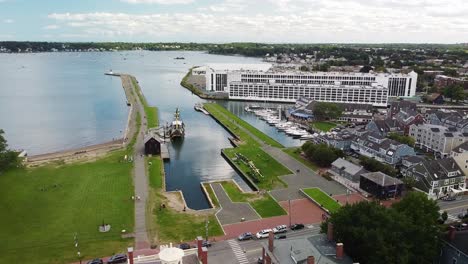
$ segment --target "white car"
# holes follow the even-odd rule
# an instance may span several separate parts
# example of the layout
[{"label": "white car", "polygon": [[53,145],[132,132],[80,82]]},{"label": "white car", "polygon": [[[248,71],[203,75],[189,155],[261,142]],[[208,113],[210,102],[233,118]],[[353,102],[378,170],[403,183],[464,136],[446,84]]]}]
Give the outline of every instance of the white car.
[{"label": "white car", "polygon": [[273,228],[273,232],[276,234],[280,233],[284,233],[287,232],[287,226],[285,225],[278,225],[280,226],[275,226],[277,227]]},{"label": "white car", "polygon": [[258,238],[259,239],[263,238],[267,238],[269,235],[269,233],[273,230],[269,229],[265,229],[260,231],[256,234],[257,239]]}]

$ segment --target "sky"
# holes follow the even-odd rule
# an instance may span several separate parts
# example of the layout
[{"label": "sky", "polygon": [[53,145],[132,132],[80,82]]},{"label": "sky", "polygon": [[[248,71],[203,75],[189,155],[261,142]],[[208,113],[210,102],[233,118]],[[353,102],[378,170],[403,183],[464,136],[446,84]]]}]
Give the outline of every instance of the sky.
[{"label": "sky", "polygon": [[23,41],[80,41],[171,42],[194,42],[215,43],[238,42],[293,43],[468,43],[468,0],[218,0],[32,0],[0,0],[0,41],[12,40]]}]

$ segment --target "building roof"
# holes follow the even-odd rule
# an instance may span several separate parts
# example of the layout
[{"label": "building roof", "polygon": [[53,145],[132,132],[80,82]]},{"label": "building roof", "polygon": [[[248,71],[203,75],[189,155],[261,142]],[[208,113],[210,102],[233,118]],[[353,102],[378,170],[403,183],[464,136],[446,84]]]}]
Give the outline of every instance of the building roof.
[{"label": "building roof", "polygon": [[158,136],[154,134],[150,133],[149,132],[146,136],[145,134],[144,143],[148,142],[151,138],[157,139],[156,140],[160,143],[164,141]]},{"label": "building roof", "polygon": [[425,158],[421,156],[406,156],[402,158],[402,161],[407,161],[414,164],[421,162],[425,160]]},{"label": "building roof", "polygon": [[[328,241],[326,234],[318,234],[316,235],[308,236],[304,238],[299,238],[279,240],[275,240],[273,253],[277,262],[283,264],[288,264],[305,263],[308,256],[315,256],[316,263],[339,264],[349,264],[353,263],[352,259],[346,255],[341,259],[336,259],[336,244]],[[262,244],[264,248],[268,248],[267,243],[263,242]],[[292,257],[296,258],[294,261]]]},{"label": "building roof", "polygon": [[468,255],[468,230],[463,230],[465,231],[455,231],[455,239],[454,237],[453,241],[449,241],[448,236],[444,237],[444,240],[449,244],[458,250]]},{"label": "building roof", "polygon": [[[423,176],[429,182],[463,176],[462,171],[453,158],[445,158],[447,159],[431,160],[426,160],[412,167],[414,171],[420,175],[418,176]],[[458,170],[457,176],[448,176],[447,172],[454,172]]]},{"label": "building roof", "polygon": [[456,147],[452,150],[453,152],[462,153],[468,151],[468,141],[466,141],[460,145]]},{"label": "building roof", "polygon": [[262,71],[264,72],[269,70],[272,66],[271,64],[263,63],[248,64],[238,63],[208,63],[207,66],[213,70],[216,71],[241,71],[239,70],[246,71]]},{"label": "building roof", "polygon": [[368,173],[360,174],[362,175],[360,176],[370,180],[375,183],[381,186],[391,186],[396,184],[400,184],[404,183],[402,181],[398,179],[385,174],[381,172],[372,172]]},{"label": "building roof", "polygon": [[352,174],[350,175],[355,175],[360,172],[363,168],[362,166],[359,166],[355,164],[341,158],[336,159],[331,165],[343,170],[347,173]]}]

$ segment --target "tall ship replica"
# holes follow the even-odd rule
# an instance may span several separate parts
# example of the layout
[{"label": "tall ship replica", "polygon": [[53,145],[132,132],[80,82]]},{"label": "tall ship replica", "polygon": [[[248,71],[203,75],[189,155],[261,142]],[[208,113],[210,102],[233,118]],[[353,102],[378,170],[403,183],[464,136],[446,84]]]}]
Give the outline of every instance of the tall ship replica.
[{"label": "tall ship replica", "polygon": [[177,108],[175,113],[174,115],[174,119],[171,124],[169,128],[169,135],[171,139],[178,138],[183,138],[185,134],[185,126],[183,122],[180,117],[180,112],[178,108]]}]

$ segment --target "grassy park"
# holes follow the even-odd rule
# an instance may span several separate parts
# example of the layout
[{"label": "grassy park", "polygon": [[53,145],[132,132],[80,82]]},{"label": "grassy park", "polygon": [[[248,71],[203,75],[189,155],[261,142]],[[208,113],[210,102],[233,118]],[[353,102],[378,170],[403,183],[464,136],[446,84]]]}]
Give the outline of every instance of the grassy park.
[{"label": "grassy park", "polygon": [[317,122],[312,122],[311,125],[314,128],[324,132],[328,132],[329,131],[337,126],[337,124],[331,122],[327,122],[315,121]]},{"label": "grassy park", "polygon": [[209,236],[216,236],[223,235],[222,229],[214,215],[200,215],[176,211],[168,206],[166,208],[160,209],[163,203],[167,205],[168,201],[164,194],[163,163],[159,156],[147,158],[147,164],[150,186],[147,213],[149,228],[149,233],[151,237],[150,241],[157,244],[162,243],[170,243],[168,242],[178,243],[182,241],[190,241],[200,235],[205,235],[205,225],[207,219],[209,222]]},{"label": "grassy park", "polygon": [[260,171],[263,177],[259,177],[256,179],[256,183],[259,188],[270,190],[278,186],[285,187],[285,183],[280,180],[278,176],[284,175],[293,173],[279,163],[273,158],[261,149],[261,145],[251,134],[265,143],[278,147],[282,147],[282,145],[241,119],[218,104],[211,103],[209,104],[204,104],[205,109],[228,129],[233,134],[237,136],[242,142],[239,147],[235,148],[224,149],[223,152],[238,168],[245,175],[253,180],[254,180],[249,174],[251,173],[251,169],[245,164],[241,162],[235,162],[236,153],[240,153],[253,163]]},{"label": "grassy park", "polygon": [[203,185],[211,200],[214,206],[219,208],[220,206],[218,200],[215,195],[213,190],[210,184],[211,183],[203,183]]},{"label": "grassy park", "polygon": [[268,194],[265,194],[260,196],[256,194],[250,193],[243,193],[238,187],[238,186],[231,181],[226,181],[221,183],[224,189],[230,198],[234,202],[248,202],[257,212],[262,218],[266,218],[276,216],[285,215],[286,213],[284,209]]},{"label": "grassy park", "polygon": [[327,194],[318,188],[306,188],[308,189],[303,189],[303,192],[306,194],[319,204],[324,208],[328,210],[331,214],[332,213],[338,210],[341,206],[341,205]]},{"label": "grassy park", "polygon": [[152,128],[157,127],[159,122],[158,117],[158,111],[157,107],[153,107],[149,105],[146,99],[141,90],[141,88],[138,83],[138,82],[135,77],[131,77],[134,86],[137,94],[143,106],[145,113],[147,121],[147,126],[148,128]]},{"label": "grassy park", "polygon": [[[227,119],[223,117],[224,120],[234,125],[233,128],[236,128],[237,126],[241,126],[266,144],[276,147],[282,148],[283,147],[280,143],[273,139],[245,121],[240,118],[222,106],[218,104],[214,103],[208,103],[204,105],[205,109],[217,117],[221,116],[220,113],[228,118]],[[245,136],[240,139],[246,140]],[[226,122],[222,122],[222,123],[226,125]],[[236,135],[238,134],[235,132]]]},{"label": "grassy park", "polygon": [[[134,222],[133,185],[131,175],[133,164],[123,160],[125,151],[117,151],[102,159],[92,162],[58,166],[51,165],[29,169],[13,169],[1,175],[0,184],[3,188],[0,194],[0,210],[9,216],[0,218],[0,232],[3,238],[0,244],[0,253],[2,257],[2,263],[66,263],[78,261],[76,248],[74,246],[74,233],[77,233],[80,252],[85,259],[100,256],[106,256],[118,252],[125,252],[127,246],[133,244],[133,239],[121,239],[121,230],[133,231]],[[97,228],[104,222],[111,225],[110,233],[100,233]]]}]

